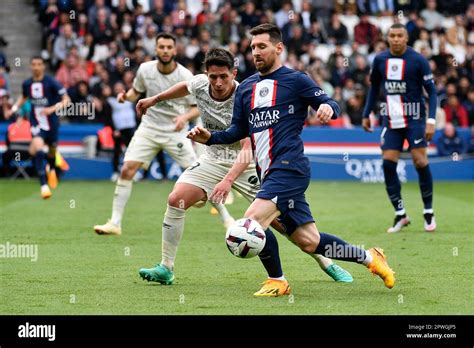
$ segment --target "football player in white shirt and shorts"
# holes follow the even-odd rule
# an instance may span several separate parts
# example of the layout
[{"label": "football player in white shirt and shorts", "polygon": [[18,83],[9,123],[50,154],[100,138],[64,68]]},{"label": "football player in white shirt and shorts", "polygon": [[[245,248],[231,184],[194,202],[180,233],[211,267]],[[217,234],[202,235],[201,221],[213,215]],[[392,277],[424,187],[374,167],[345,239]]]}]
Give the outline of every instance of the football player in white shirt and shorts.
[{"label": "football player in white shirt and shorts", "polygon": [[[182,236],[184,228],[185,213],[188,208],[208,199],[212,202],[224,202],[232,188],[243,195],[249,202],[253,201],[260,186],[253,159],[250,138],[247,138],[233,144],[227,145],[214,145],[206,147],[204,154],[181,175],[168,199],[167,210],[163,221],[162,234],[162,259],[161,263],[152,268],[143,268],[138,272],[143,279],[168,285],[173,283],[175,278],[173,269],[178,246]],[[157,103],[191,95],[195,97],[204,127],[210,131],[227,129],[231,122],[232,116],[234,97],[238,84],[234,79],[237,72],[234,66],[234,56],[228,51],[221,48],[213,48],[206,55],[205,64],[207,73],[194,76],[191,80],[178,83],[171,88],[154,96],[140,100],[136,107],[139,115],[144,113],[151,107]],[[352,281],[351,275],[328,259],[319,255],[312,254],[324,271],[337,281],[348,282]],[[266,264],[261,257],[262,262],[266,268]],[[273,225],[278,229],[278,224]]]},{"label": "football player in white shirt and shorts", "polygon": [[[144,116],[126,151],[122,168],[116,186],[111,218],[106,224],[94,226],[95,233],[102,235],[121,235],[121,222],[124,210],[131,193],[133,180],[136,173],[140,168],[148,168],[152,160],[161,149],[165,150],[182,168],[186,168],[196,161],[197,157],[190,140],[185,137],[188,129],[188,121],[199,117],[199,111],[193,96],[161,102],[150,108]],[[176,40],[174,36],[168,33],[159,33],[156,39],[156,54],[158,59],[141,64],[137,72],[132,89],[119,94],[117,98],[119,102],[129,101],[136,102],[142,93],[149,97],[164,91],[180,82],[189,80],[193,78],[191,71],[175,61],[176,51]],[[234,223],[223,204],[215,204],[225,225]]]}]

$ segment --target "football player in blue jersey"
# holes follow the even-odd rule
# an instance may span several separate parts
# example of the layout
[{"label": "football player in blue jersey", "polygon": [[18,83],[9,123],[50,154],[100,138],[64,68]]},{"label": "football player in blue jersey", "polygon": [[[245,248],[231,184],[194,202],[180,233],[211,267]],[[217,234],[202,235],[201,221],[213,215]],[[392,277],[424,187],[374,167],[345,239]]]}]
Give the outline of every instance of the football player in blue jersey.
[{"label": "football player in blue jersey", "polygon": [[[395,283],[394,273],[387,263],[382,249],[376,248],[365,250],[349,244],[335,236],[318,231],[304,195],[311,179],[309,161],[304,155],[304,146],[300,135],[310,106],[317,110],[317,116],[322,123],[327,123],[332,118],[336,118],[340,110],[336,102],[327,96],[307,74],[290,69],[282,65],[280,56],[284,48],[280,29],[276,25],[265,23],[251,29],[251,47],[255,65],[258,72],[242,82],[237,89],[234,104],[232,123],[228,130],[211,132],[201,127],[195,127],[188,133],[188,137],[196,141],[207,145],[218,144],[229,144],[250,136],[261,185],[255,199],[245,213],[244,217],[255,220],[266,230],[275,218],[284,228],[290,240],[306,253],[323,255],[330,258],[358,263],[366,265],[370,271],[380,276],[388,288],[392,288]],[[259,296],[283,295],[290,293],[290,287],[279,266],[275,265],[274,275],[265,281],[262,288],[253,295]],[[277,251],[273,241],[268,239],[262,252],[268,254]]]},{"label": "football player in blue jersey", "polygon": [[[32,73],[32,77],[24,81],[22,85],[22,94],[6,115],[8,118],[17,111],[29,99],[32,106],[30,117],[32,140],[29,149],[30,154],[35,157],[34,162],[40,181],[41,187],[41,196],[45,199],[50,198],[52,194],[50,188],[56,188],[58,182],[55,170],[55,163],[59,126],[59,119],[57,112],[64,109],[69,103],[70,99],[66,93],[66,89],[55,79],[45,74],[45,65],[43,60],[39,55],[31,58],[30,66]],[[48,154],[45,153],[45,145],[48,145]]]},{"label": "football player in blue jersey", "polygon": [[[388,33],[389,49],[382,52],[375,57],[371,73],[371,86],[363,114],[363,126],[366,131],[372,132],[369,115],[373,109],[381,88],[384,100],[381,104],[380,114],[383,124],[381,136],[381,145],[383,156],[383,168],[387,193],[395,210],[395,217],[393,225],[386,231],[390,233],[398,232],[411,222],[406,213],[401,195],[401,186],[397,173],[397,164],[406,138],[408,142],[410,152],[419,177],[419,184],[424,205],[424,229],[429,232],[436,230],[436,224],[432,205],[433,197],[433,181],[429,165],[426,148],[435,131],[435,116],[437,104],[437,93],[429,63],[423,56],[407,46],[408,36],[406,28],[398,23],[391,26]],[[429,98],[428,119],[426,119],[426,109],[423,94],[423,88],[428,92]]]}]

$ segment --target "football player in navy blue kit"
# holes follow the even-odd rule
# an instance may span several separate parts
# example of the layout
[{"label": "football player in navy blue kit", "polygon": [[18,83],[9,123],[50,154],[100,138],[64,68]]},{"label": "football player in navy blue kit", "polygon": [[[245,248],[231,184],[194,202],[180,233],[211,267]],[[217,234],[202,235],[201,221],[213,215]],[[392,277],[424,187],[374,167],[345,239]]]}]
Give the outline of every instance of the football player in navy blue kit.
[{"label": "football player in navy blue kit", "polygon": [[[390,27],[388,34],[389,49],[385,50],[375,57],[371,73],[371,85],[364,111],[363,127],[367,131],[372,132],[369,115],[373,109],[381,88],[384,99],[380,112],[383,124],[381,136],[381,145],[383,156],[383,166],[386,189],[396,214],[393,225],[386,231],[390,233],[398,232],[411,222],[406,213],[401,195],[401,186],[397,173],[397,164],[406,138],[408,142],[411,155],[419,177],[419,184],[424,207],[424,229],[429,232],[436,230],[436,224],[432,205],[433,197],[433,181],[429,165],[426,148],[435,131],[435,116],[437,104],[437,93],[429,63],[423,56],[407,46],[408,36],[406,28],[401,24],[395,24]],[[426,119],[426,109],[423,94],[423,88],[428,92],[429,98],[428,119]]]},{"label": "football player in navy blue kit", "polygon": [[[332,235],[318,232],[308,204],[305,198],[305,193],[311,178],[309,161],[304,155],[304,146],[300,135],[310,106],[317,110],[317,116],[322,123],[326,123],[332,118],[336,118],[340,110],[336,102],[327,96],[307,74],[290,69],[282,65],[280,57],[283,47],[281,32],[277,26],[266,23],[249,30],[252,36],[251,47],[255,65],[258,72],[242,82],[237,89],[234,104],[232,123],[228,130],[211,132],[201,127],[196,127],[188,133],[188,137],[196,141],[207,145],[218,144],[229,144],[250,136],[261,187],[244,216],[258,222],[265,231],[276,217],[284,227],[290,240],[306,253],[319,254],[330,258],[364,264],[374,273],[380,276],[388,288],[392,288],[395,283],[394,273],[387,264],[382,249],[376,248],[365,250],[349,244]],[[275,264],[275,271],[255,296],[266,296],[270,293],[281,295],[289,293],[290,287],[279,266]],[[270,238],[261,252],[268,254],[277,248]]]},{"label": "football player in navy blue kit", "polygon": [[[55,188],[57,185],[57,177],[55,171],[55,162],[59,128],[59,116],[55,113],[64,108],[69,104],[70,100],[66,93],[66,89],[55,79],[49,76],[45,75],[45,65],[43,59],[35,56],[31,60],[30,65],[32,73],[32,77],[24,81],[22,85],[22,94],[7,114],[8,118],[14,113],[29,99],[32,105],[30,119],[32,136],[32,140],[29,149],[30,154],[34,157],[34,163],[40,180],[41,188],[41,196],[45,199],[50,198],[52,194],[50,188]],[[44,150],[46,145],[48,145],[48,154]]]}]

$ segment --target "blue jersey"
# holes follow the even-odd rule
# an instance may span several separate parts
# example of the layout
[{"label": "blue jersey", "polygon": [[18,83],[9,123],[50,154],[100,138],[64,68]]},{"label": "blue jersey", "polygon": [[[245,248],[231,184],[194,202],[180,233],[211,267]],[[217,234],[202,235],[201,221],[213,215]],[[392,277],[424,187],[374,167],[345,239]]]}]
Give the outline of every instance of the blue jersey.
[{"label": "blue jersey", "polygon": [[304,145],[300,136],[307,116],[309,106],[317,110],[321,104],[328,103],[334,111],[333,118],[336,118],[340,111],[338,104],[333,100],[306,74],[283,66],[272,73],[264,76],[254,74],[242,82],[237,89],[235,96],[232,123],[227,130],[213,132],[207,144],[229,144],[249,136],[251,137],[257,169],[261,180],[272,169],[286,169],[295,170],[304,175],[309,175],[310,171],[309,161],[304,155]]},{"label": "blue jersey", "polygon": [[30,116],[30,120],[32,127],[38,127],[44,131],[56,130],[59,126],[59,117],[54,113],[48,116],[42,115],[42,110],[47,107],[52,106],[61,101],[62,96],[66,94],[66,90],[58,81],[51,77],[45,75],[41,81],[35,81],[31,78],[23,82],[22,89],[23,97],[29,98],[32,106]]},{"label": "blue jersey", "polygon": [[425,58],[408,46],[406,50],[402,55],[398,56],[392,55],[389,49],[384,51],[375,57],[373,64],[370,78],[371,84],[363,115],[368,117],[373,108],[380,90],[382,89],[384,102],[381,106],[380,114],[382,117],[385,126],[396,129],[420,125],[424,126],[426,121],[426,110],[425,101],[423,95],[423,86],[429,94],[429,117],[434,119],[437,105],[436,91],[431,70],[428,62]]}]

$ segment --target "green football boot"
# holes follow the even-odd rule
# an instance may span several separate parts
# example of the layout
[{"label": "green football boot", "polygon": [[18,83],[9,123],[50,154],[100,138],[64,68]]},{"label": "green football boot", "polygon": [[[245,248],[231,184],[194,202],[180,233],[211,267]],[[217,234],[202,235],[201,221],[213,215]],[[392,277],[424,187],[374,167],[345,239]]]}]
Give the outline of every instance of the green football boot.
[{"label": "green football boot", "polygon": [[174,281],[175,278],[174,273],[165,266],[161,264],[157,264],[154,268],[143,268],[139,270],[139,274],[143,280],[158,282],[164,285],[171,285]]},{"label": "green football boot", "polygon": [[331,278],[337,282],[340,282],[349,283],[353,282],[353,278],[350,273],[339,266],[335,264],[333,264],[328,267],[325,271]]}]

